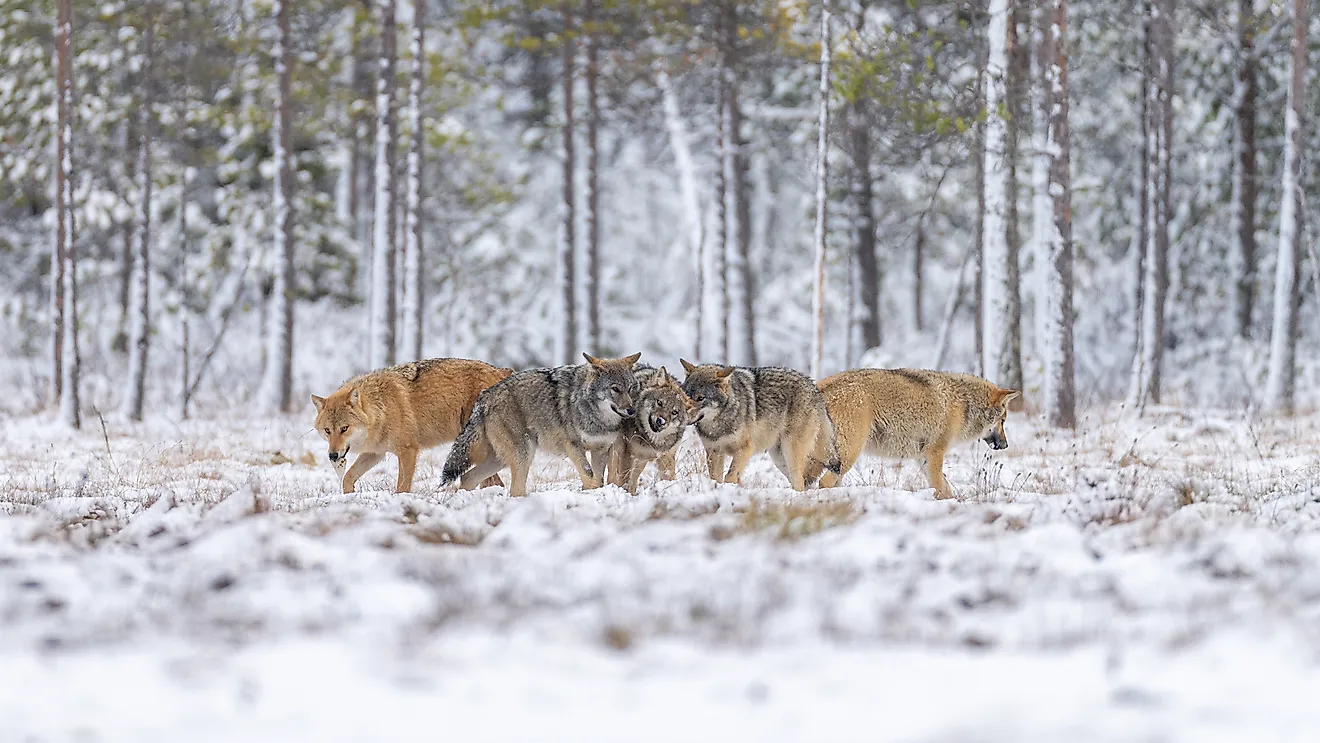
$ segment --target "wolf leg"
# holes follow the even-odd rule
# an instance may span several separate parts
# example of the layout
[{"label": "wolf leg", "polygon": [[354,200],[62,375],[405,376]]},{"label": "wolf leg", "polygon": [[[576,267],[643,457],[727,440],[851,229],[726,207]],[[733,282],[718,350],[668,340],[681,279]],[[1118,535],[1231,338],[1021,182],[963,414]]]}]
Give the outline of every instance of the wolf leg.
[{"label": "wolf leg", "polygon": [[627,467],[630,460],[626,445],[620,442],[610,448],[607,463],[603,472],[599,473],[606,483],[621,486],[625,485],[627,474]]},{"label": "wolf leg", "polygon": [[499,486],[503,484],[496,474],[504,467],[504,462],[492,455],[485,458],[481,463],[474,466],[461,477],[461,487],[465,490],[472,490],[480,483],[481,487]]},{"label": "wolf leg", "polygon": [[510,497],[524,497],[527,493],[527,482],[534,453],[533,451],[519,450],[512,455],[508,463],[511,471],[511,478],[508,493]]},{"label": "wolf leg", "polygon": [[926,458],[926,465],[929,482],[935,490],[936,499],[947,499],[953,497],[953,493],[943,475],[942,469],[945,453],[943,449],[933,449],[928,451]]},{"label": "wolf leg", "polygon": [[412,483],[415,472],[418,451],[416,447],[403,447],[396,454],[399,462],[396,488],[396,493],[412,492]]},{"label": "wolf leg", "polygon": [[724,479],[724,483],[736,484],[740,484],[742,475],[753,453],[753,448],[750,436],[744,441],[739,443],[738,448],[734,451],[730,465]]},{"label": "wolf leg", "polygon": [[708,476],[717,483],[722,481],[724,470],[724,463],[725,455],[721,452],[717,452],[708,448],[706,454],[708,469]]},{"label": "wolf leg", "polygon": [[578,471],[584,490],[599,488],[601,485],[585,451],[571,444],[565,447],[565,453]]},{"label": "wolf leg", "polygon": [[662,454],[656,460],[660,475],[661,480],[676,480],[676,459],[677,447]]},{"label": "wolf leg", "polygon": [[362,453],[356,459],[345,476],[343,482],[343,493],[350,493],[355,492],[355,487],[358,480],[383,459],[383,455],[374,453]]},{"label": "wolf leg", "polygon": [[627,466],[627,489],[629,493],[635,495],[637,492],[641,473],[644,469],[646,464],[644,460],[634,457],[630,457]]},{"label": "wolf leg", "polygon": [[778,470],[787,477],[792,480],[782,444],[777,444],[768,450],[768,454]]}]

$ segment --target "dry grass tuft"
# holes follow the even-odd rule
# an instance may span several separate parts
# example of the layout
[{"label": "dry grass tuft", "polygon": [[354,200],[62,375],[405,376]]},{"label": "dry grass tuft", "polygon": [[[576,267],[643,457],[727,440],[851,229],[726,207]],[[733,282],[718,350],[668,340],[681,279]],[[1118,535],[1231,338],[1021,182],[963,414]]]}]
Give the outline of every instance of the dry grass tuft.
[{"label": "dry grass tuft", "polygon": [[825,500],[812,500],[800,499],[782,503],[753,498],[742,515],[740,526],[742,531],[755,532],[774,530],[778,539],[797,539],[815,534],[827,529],[852,523],[860,516],[861,511],[852,501],[843,499]]}]

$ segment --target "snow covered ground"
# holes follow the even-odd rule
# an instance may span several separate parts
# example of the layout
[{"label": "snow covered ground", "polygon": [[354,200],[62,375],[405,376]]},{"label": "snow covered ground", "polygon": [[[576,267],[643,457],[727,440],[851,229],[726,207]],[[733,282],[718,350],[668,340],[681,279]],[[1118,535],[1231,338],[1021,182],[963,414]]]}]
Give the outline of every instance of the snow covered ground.
[{"label": "snow covered ground", "polygon": [[497,489],[460,494],[438,487],[443,449],[422,457],[414,494],[392,495],[392,465],[368,475],[359,494],[342,496],[309,419],[129,423],[91,416],[76,435],[37,419],[7,419],[0,433],[0,740],[574,740],[1155,741],[1312,740],[1320,715],[1311,697],[1320,679],[1320,416],[1253,421],[1236,412],[1161,409],[1137,420],[1114,408],[1090,411],[1076,435],[1047,431],[1021,415],[1009,420],[1010,450],[991,454],[983,445],[956,450],[946,468],[960,499],[935,502],[918,465],[864,460],[842,489],[794,494],[764,456],[754,460],[745,487],[715,486],[700,475],[695,447],[684,453],[677,482],[645,484],[636,498],[614,488],[582,493],[565,462],[541,461],[529,497],[511,501]]}]

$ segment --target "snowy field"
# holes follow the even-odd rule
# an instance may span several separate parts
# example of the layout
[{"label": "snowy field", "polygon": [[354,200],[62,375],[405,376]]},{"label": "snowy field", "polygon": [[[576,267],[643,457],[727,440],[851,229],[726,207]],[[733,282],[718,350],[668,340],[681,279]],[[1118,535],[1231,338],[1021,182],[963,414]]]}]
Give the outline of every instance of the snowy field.
[{"label": "snowy field", "polygon": [[654,483],[649,472],[636,498],[614,488],[582,493],[565,461],[541,460],[528,498],[510,501],[498,488],[463,494],[438,487],[443,449],[422,457],[415,494],[394,495],[392,464],[365,477],[360,494],[342,496],[308,416],[245,422],[128,423],[91,415],[77,435],[38,419],[7,419],[0,434],[0,741],[420,740],[1091,741],[1310,741],[1320,718],[1320,432],[1320,416],[1257,422],[1229,412],[1156,410],[1137,420],[1111,407],[1089,412],[1076,435],[1051,433],[1020,414],[1009,419],[1010,450],[991,454],[981,443],[954,451],[946,468],[959,499],[935,502],[919,465],[864,460],[841,489],[794,494],[764,456],[754,459],[745,487],[715,486],[698,473],[698,452],[689,438],[677,482]]}]

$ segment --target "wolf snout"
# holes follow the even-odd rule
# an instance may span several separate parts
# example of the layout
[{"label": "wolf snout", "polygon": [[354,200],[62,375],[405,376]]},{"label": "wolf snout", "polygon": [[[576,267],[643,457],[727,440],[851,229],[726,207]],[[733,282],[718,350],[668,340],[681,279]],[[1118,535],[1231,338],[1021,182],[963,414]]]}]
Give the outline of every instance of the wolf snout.
[{"label": "wolf snout", "polygon": [[636,414],[634,409],[632,406],[621,408],[616,405],[611,405],[611,407],[616,414],[623,418],[632,418]]},{"label": "wolf snout", "polygon": [[330,451],[328,454],[328,458],[332,463],[338,461],[341,455],[335,451]]},{"label": "wolf snout", "polygon": [[653,432],[658,433],[662,431],[668,421],[662,416],[653,416],[650,420],[650,426]]},{"label": "wolf snout", "polygon": [[1006,438],[997,432],[992,432],[983,439],[986,443],[990,445],[992,449],[997,451],[1007,449],[1009,445]]}]

